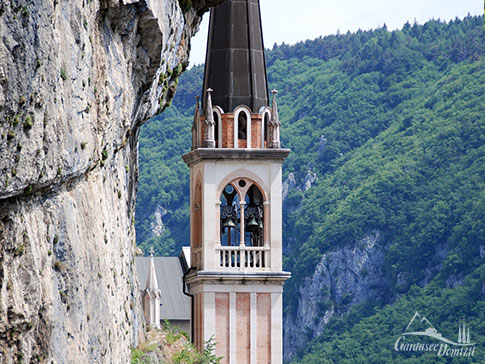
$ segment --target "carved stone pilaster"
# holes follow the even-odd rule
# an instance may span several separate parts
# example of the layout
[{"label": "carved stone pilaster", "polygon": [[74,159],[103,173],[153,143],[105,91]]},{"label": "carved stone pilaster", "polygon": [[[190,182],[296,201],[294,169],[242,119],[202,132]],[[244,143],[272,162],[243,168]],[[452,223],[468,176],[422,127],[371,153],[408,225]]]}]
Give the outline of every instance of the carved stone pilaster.
[{"label": "carved stone pilaster", "polygon": [[196,96],[196,106],[193,120],[192,131],[192,146],[191,150],[197,149],[199,147],[198,130],[200,127],[200,121],[199,100],[199,96]]},{"label": "carved stone pilaster", "polygon": [[214,121],[212,104],[211,95],[212,89],[208,88],[207,91],[207,103],[205,113],[205,117],[204,126],[205,124],[204,133],[204,148],[215,148],[215,141],[214,137],[215,121]]},{"label": "carved stone pilaster", "polygon": [[271,91],[273,95],[272,106],[272,110],[270,124],[270,143],[269,147],[272,148],[280,148],[280,125],[277,106],[276,97],[277,89],[270,90]]}]

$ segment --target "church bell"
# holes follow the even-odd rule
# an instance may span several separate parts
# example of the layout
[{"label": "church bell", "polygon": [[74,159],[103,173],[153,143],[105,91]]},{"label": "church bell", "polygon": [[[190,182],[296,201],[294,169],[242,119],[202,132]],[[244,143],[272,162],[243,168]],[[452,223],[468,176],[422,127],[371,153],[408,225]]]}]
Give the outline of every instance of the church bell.
[{"label": "church bell", "polygon": [[237,226],[232,216],[227,216],[223,221],[223,229],[230,228],[236,228]]},{"label": "church bell", "polygon": [[252,216],[249,216],[248,221],[246,225],[246,230],[249,232],[256,232],[258,229],[259,231],[259,225],[257,220],[255,216],[254,215],[250,215]]}]

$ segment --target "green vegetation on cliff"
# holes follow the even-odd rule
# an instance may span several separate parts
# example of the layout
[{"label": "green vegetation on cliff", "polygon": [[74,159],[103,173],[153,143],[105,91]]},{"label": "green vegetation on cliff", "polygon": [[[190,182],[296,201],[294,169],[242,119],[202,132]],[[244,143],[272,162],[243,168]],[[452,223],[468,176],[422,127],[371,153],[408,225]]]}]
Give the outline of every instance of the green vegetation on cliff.
[{"label": "green vegetation on cliff", "polygon": [[[387,251],[384,269],[388,288],[379,300],[355,306],[346,314],[346,308],[336,307],[337,313],[320,335],[299,351],[293,363],[419,363],[419,354],[393,352],[393,343],[415,311],[423,311],[441,331],[454,332],[460,320],[469,322],[476,343],[484,345],[485,257],[485,142],[485,40],[482,16],[449,22],[431,21],[423,25],[405,25],[402,30],[390,32],[385,28],[325,37],[291,46],[276,46],[266,53],[270,88],[278,88],[282,144],[293,150],[284,166],[284,180],[291,172],[296,181],[284,201],[285,268],[292,271],[293,277],[285,287],[285,312],[294,315],[298,306],[299,288],[304,278],[312,274],[323,253],[351,244],[376,231],[380,232],[380,242]],[[203,67],[195,67],[182,75],[173,105],[142,129],[140,141],[140,172],[136,221],[138,244],[146,250],[153,244],[158,254],[178,254],[180,247],[189,243],[189,171],[179,157],[190,149],[190,133],[195,95],[200,95]],[[160,236],[153,237],[150,225],[157,207],[165,226]],[[307,191],[304,186],[309,173],[318,176]]]}]

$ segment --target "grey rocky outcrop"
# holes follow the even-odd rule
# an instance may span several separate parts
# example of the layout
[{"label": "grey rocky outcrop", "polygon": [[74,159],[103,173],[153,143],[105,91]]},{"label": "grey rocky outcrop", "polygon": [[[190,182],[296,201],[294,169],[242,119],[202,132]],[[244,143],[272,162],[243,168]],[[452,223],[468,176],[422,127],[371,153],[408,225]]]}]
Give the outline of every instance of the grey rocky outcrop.
[{"label": "grey rocky outcrop", "polygon": [[387,290],[389,283],[386,279],[383,267],[386,249],[379,240],[380,234],[376,231],[352,245],[343,247],[323,255],[316,266],[312,275],[304,279],[299,289],[299,296],[296,314],[290,313],[286,315],[284,325],[284,353],[286,360],[292,357],[297,350],[319,335],[325,326],[334,315],[346,312],[351,306],[367,300],[375,301]]},{"label": "grey rocky outcrop", "polygon": [[292,190],[299,190],[305,192],[309,190],[318,179],[317,174],[309,168],[308,169],[301,186],[299,186],[296,180],[295,172],[290,172],[287,177],[282,184],[282,196],[284,200]]},{"label": "grey rocky outcrop", "polygon": [[167,106],[174,94],[177,78],[187,64],[191,36],[197,31],[201,16],[209,7],[221,1],[134,0],[29,1],[0,2],[0,350],[1,362],[58,363],[128,363],[130,350],[140,339],[142,317],[137,292],[133,261],[135,238],[133,219],[136,190],[138,129],[147,119]]},{"label": "grey rocky outcrop", "polygon": [[317,180],[318,178],[317,174],[310,169],[308,169],[305,177],[303,189],[304,192],[308,191]]},{"label": "grey rocky outcrop", "polygon": [[160,204],[156,209],[152,217],[152,221],[150,224],[150,228],[152,236],[152,237],[156,237],[161,236],[161,235],[165,228],[165,226],[163,222],[163,217],[167,215],[168,213],[167,209],[163,208]]}]

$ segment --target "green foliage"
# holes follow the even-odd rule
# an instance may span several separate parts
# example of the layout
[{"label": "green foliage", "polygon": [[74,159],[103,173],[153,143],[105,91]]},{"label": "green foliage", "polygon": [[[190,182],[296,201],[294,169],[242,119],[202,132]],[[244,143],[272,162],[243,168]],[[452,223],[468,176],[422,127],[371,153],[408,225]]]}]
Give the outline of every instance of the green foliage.
[{"label": "green foliage", "polygon": [[483,40],[483,16],[467,16],[463,20],[457,18],[447,23],[436,20],[429,21],[423,25],[406,23],[401,30],[389,32],[385,26],[379,29],[366,31],[359,30],[355,33],[338,34],[300,42],[292,46],[284,44],[278,46],[275,44],[270,52],[266,52],[267,67],[271,66],[278,61],[286,61],[292,58],[302,59],[306,57],[327,61],[334,60],[343,61],[340,68],[348,74],[367,73],[378,70],[392,76],[391,80],[398,78],[401,74],[411,72],[419,69],[423,62],[431,62],[445,66],[449,63],[458,63],[462,61],[479,59],[485,50],[485,44]]},{"label": "green foliage", "polygon": [[27,114],[24,120],[23,126],[24,130],[30,130],[33,126],[33,121],[31,116],[29,115],[31,114]]},{"label": "green foliage", "polygon": [[16,256],[20,256],[24,254],[25,248],[23,244],[22,244],[20,245],[16,248],[15,254]]},{"label": "green foliage", "polygon": [[136,348],[132,350],[131,355],[131,364],[152,364],[152,362],[149,357],[148,357],[145,355],[146,353],[140,349]]},{"label": "green foliage", "polygon": [[[480,71],[485,64],[484,60],[450,66],[444,75],[431,66],[393,86],[394,90],[404,90],[411,82],[415,83],[412,94],[393,108],[389,108],[366,120],[338,119],[331,125],[317,130],[327,138],[327,143],[337,145],[344,155],[327,160],[325,153],[326,146],[315,153],[315,157],[320,163],[308,159],[308,152],[300,154],[293,159],[300,159],[299,165],[292,165],[292,159],[288,163],[297,175],[304,176],[304,171],[298,166],[311,163],[311,167],[321,178],[303,197],[300,209],[286,217],[284,232],[301,244],[292,245],[292,256],[299,256],[288,265],[295,278],[290,285],[295,284],[303,277],[311,272],[316,261],[323,252],[351,243],[376,230],[383,232],[382,241],[390,243],[386,267],[391,281],[395,283],[399,272],[409,272],[410,283],[422,280],[427,266],[439,263],[431,261],[440,245],[448,246],[450,254],[458,254],[453,262],[455,271],[466,273],[479,264],[479,247],[485,228],[480,223],[484,204],[483,183],[480,179],[485,151],[479,137],[484,126],[481,86],[485,80],[485,74]],[[378,126],[386,129],[370,131],[364,140],[356,142],[355,134]],[[281,135],[289,136],[297,132],[291,123],[284,125]],[[295,150],[304,148],[290,139],[287,143]],[[422,76],[431,77],[419,85],[415,78]],[[382,98],[386,95],[381,92],[369,98]],[[444,94],[431,106],[429,101]],[[339,90],[334,90],[335,97],[339,97]],[[361,106],[360,117],[366,110]],[[408,287],[396,288],[405,292]],[[344,124],[352,131],[345,131]],[[342,132],[335,134],[335,127]]]},{"label": "green foliage", "polygon": [[[173,348],[175,343],[179,349],[174,352],[170,361],[168,362],[175,364],[219,364],[221,359],[215,355],[215,342],[212,336],[205,344],[203,352],[197,350],[186,338],[187,334],[181,331],[178,327],[172,326],[168,320],[164,319],[163,328],[162,330],[168,345]],[[148,346],[140,346],[132,350],[131,357],[131,364],[151,364],[152,362],[147,354],[159,350],[164,351],[164,347],[155,342]]]},{"label": "green foliage", "polygon": [[193,7],[192,0],[179,0],[179,4],[183,12],[185,13],[191,9]]},{"label": "green foliage", "polygon": [[165,318],[164,317],[163,326],[163,331],[165,332],[167,341],[170,344],[172,344],[179,340],[182,336],[182,334],[178,328],[171,325],[171,323]]},{"label": "green foliage", "polygon": [[60,71],[60,76],[64,82],[65,81],[68,79],[68,75],[66,70],[65,65],[62,65]]},{"label": "green foliage", "polygon": [[20,114],[16,114],[13,120],[12,124],[13,126],[17,126],[19,124],[21,115]]},{"label": "green foliage", "polygon": [[201,360],[200,364],[219,364],[222,358],[223,357],[217,357],[215,353],[216,342],[215,341],[214,337],[211,337],[205,344],[202,360]]},{"label": "green foliage", "polygon": [[200,352],[195,349],[192,344],[186,343],[181,351],[173,355],[173,364],[219,364],[222,357],[217,357],[215,354],[215,342],[213,336],[206,342],[204,350]]},{"label": "green foliage", "polygon": [[174,73],[175,77],[177,77],[182,73],[183,67],[182,63],[179,63],[177,67],[174,69]]}]

